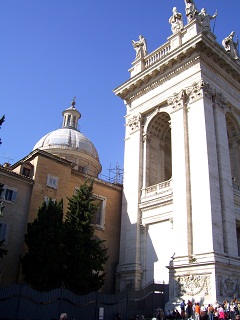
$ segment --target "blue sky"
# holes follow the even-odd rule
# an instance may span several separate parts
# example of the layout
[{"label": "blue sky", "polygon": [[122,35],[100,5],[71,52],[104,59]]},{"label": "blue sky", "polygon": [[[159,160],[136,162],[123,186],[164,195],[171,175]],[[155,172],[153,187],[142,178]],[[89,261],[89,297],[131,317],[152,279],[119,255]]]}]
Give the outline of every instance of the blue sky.
[{"label": "blue sky", "polygon": [[[76,107],[82,114],[79,124],[80,131],[93,142],[99,153],[104,175],[108,175],[110,167],[118,166],[123,169],[125,108],[124,102],[113,94],[113,89],[129,79],[129,67],[136,56],[130,40],[137,40],[140,33],[146,38],[149,53],[164,43],[171,34],[171,28],[168,22],[174,6],[183,14],[184,24],[186,23],[184,0],[20,0],[0,0],[1,7],[0,13],[0,116],[5,114],[6,120],[0,129],[0,137],[2,141],[0,148],[0,164],[8,161],[13,164],[31,152],[36,142],[47,133],[61,127],[63,110],[70,106],[72,98],[76,95]],[[218,9],[217,21],[211,21],[218,43],[233,30],[240,36],[240,27],[239,20],[240,0],[195,0],[198,9],[205,7],[210,15]]]}]

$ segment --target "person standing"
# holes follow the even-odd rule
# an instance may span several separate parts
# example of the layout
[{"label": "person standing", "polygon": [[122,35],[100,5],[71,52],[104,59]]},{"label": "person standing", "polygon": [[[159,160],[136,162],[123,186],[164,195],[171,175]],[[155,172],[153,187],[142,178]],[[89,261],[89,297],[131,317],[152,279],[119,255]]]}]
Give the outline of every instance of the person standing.
[{"label": "person standing", "polygon": [[208,312],[209,320],[214,320],[214,307],[210,304],[208,304]]},{"label": "person standing", "polygon": [[196,303],[195,304],[195,320],[200,320],[200,306],[198,302]]}]

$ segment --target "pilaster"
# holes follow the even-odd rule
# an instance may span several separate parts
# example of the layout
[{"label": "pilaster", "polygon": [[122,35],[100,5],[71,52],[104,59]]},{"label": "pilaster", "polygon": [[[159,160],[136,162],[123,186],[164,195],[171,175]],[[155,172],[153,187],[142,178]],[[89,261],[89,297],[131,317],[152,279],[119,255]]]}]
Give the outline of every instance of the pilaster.
[{"label": "pilaster", "polygon": [[142,160],[139,156],[142,152],[142,144],[141,137],[142,139],[141,126],[141,114],[133,115],[130,114],[127,119],[126,126],[125,151],[124,166],[124,184],[122,204],[122,214],[121,227],[122,231],[120,245],[120,259],[117,271],[120,276],[120,289],[124,289],[127,287],[134,289],[139,289],[141,280],[141,275],[142,271],[140,261],[140,219],[139,208],[138,206],[142,181]]},{"label": "pilaster", "polygon": [[173,207],[174,215],[173,220],[174,226],[175,242],[177,243],[175,255],[181,259],[187,259],[188,255],[191,254],[191,240],[192,236],[190,210],[189,185],[188,147],[187,124],[187,110],[185,104],[185,95],[183,90],[168,99],[168,104],[172,106],[171,121],[172,149],[172,167],[173,189],[174,190],[173,197]]}]

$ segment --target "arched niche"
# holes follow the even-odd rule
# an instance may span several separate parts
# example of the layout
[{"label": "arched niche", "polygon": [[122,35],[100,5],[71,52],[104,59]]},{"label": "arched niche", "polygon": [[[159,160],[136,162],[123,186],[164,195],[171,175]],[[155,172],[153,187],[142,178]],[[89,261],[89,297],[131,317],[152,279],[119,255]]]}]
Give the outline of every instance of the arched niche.
[{"label": "arched niche", "polygon": [[170,115],[166,112],[156,112],[149,120],[146,129],[145,133],[147,137],[146,142],[146,162],[145,160],[146,168],[146,187],[147,187],[166,181],[170,179],[172,175],[172,163],[171,140]]}]

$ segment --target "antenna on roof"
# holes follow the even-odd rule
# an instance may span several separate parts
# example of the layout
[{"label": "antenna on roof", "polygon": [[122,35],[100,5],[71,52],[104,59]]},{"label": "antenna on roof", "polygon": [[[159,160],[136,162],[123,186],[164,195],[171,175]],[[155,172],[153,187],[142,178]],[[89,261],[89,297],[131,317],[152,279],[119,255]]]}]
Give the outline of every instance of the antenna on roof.
[{"label": "antenna on roof", "polygon": [[4,163],[5,164],[11,165],[10,164],[10,160],[14,161],[13,160],[15,159],[11,158],[11,156],[5,153],[3,154],[6,156],[0,158],[6,159],[9,160]]}]

